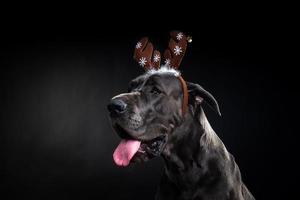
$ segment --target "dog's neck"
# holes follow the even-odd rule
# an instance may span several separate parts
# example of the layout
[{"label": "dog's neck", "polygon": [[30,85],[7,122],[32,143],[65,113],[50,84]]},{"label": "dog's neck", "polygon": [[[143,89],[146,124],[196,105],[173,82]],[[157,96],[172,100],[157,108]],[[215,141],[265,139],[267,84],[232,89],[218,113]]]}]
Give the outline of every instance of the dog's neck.
[{"label": "dog's neck", "polygon": [[181,125],[178,126],[169,137],[168,142],[162,154],[162,156],[165,162],[165,175],[174,185],[183,190],[187,188],[199,187],[199,184],[209,184],[222,173],[222,167],[217,164],[223,159],[225,163],[227,158],[229,160],[229,154],[222,142],[211,127],[201,107],[200,107],[196,113],[188,112],[186,118]]}]

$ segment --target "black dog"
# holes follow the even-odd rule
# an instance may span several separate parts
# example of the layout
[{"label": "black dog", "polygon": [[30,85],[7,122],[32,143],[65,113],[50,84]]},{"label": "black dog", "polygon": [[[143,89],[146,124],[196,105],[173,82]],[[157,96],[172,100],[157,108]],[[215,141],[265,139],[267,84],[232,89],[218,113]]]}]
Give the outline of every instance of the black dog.
[{"label": "black dog", "polygon": [[192,37],[187,37],[181,32],[172,30],[168,48],[164,51],[165,66],[161,67],[160,62],[160,52],[154,48],[147,38],[143,38],[137,43],[134,53],[134,58],[147,72],[143,75],[130,82],[128,93],[122,94],[113,98],[108,106],[113,127],[122,139],[113,155],[115,163],[120,166],[126,166],[131,162],[140,162],[161,155],[165,162],[165,169],[157,195],[157,199],[180,199],[185,200],[196,199],[200,200],[213,199],[249,200],[254,199],[242,182],[240,173],[232,155],[230,155],[211,127],[201,107],[201,103],[206,102],[220,115],[219,107],[214,97],[200,86],[185,81],[177,70],[186,51],[187,43],[192,41]]},{"label": "black dog", "polygon": [[113,128],[122,139],[114,154],[114,159],[117,165],[126,166],[131,162],[140,162],[161,155],[165,163],[165,167],[159,190],[155,199],[176,199],[189,200],[193,199],[204,200],[212,199],[215,200],[252,200],[254,198],[243,183],[239,169],[232,156],[226,149],[222,142],[211,127],[201,107],[201,103],[205,102],[219,113],[219,108],[217,103],[213,96],[199,85],[191,83],[187,83],[189,99],[188,110],[184,116],[181,115],[181,111],[183,92],[175,70],[163,69],[142,75],[130,82],[128,93],[121,94],[113,98],[108,106],[110,113]]}]

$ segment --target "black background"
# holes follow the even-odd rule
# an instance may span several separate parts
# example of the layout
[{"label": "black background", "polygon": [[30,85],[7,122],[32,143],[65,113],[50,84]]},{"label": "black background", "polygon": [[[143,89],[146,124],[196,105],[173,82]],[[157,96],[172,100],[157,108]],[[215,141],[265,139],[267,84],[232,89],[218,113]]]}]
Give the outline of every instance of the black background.
[{"label": "black background", "polygon": [[143,12],[137,8],[130,17],[127,10],[118,17],[115,13],[110,15],[93,15],[88,18],[76,17],[72,15],[54,20],[52,16],[39,20],[40,14],[25,19],[21,16],[13,22],[6,22],[2,29],[0,56],[1,72],[1,125],[0,156],[1,194],[10,199],[20,198],[43,199],[153,199],[162,171],[162,160],[156,159],[144,164],[120,168],[115,166],[112,159],[112,153],[119,141],[110,126],[105,106],[111,97],[126,90],[128,81],[144,72],[133,60],[132,56],[135,44],[142,36],[149,36],[156,47],[162,51],[166,48],[169,37],[168,32],[174,29],[181,30],[193,36],[193,42],[189,46],[181,68],[183,75],[186,80],[200,84],[214,95],[219,102],[222,114],[221,118],[215,115],[208,107],[204,108],[213,127],[228,149],[235,157],[242,173],[243,180],[257,199],[284,199],[292,195],[294,182],[298,177],[296,164],[298,158],[293,153],[297,147],[297,130],[292,128],[296,123],[296,75],[295,65],[288,65],[285,56],[288,50],[285,45],[287,36],[280,24],[280,12],[271,13],[264,9],[251,9],[246,13],[242,6],[239,11],[222,9],[200,14],[205,8],[175,11],[147,18],[136,13]]}]

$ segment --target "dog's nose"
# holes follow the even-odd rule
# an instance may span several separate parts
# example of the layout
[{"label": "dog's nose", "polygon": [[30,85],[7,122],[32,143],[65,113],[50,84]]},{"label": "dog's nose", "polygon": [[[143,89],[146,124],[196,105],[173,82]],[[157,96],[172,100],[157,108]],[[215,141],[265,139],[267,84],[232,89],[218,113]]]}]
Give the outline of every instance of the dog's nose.
[{"label": "dog's nose", "polygon": [[126,110],[127,104],[123,101],[119,99],[114,99],[112,100],[111,100],[107,107],[110,113],[114,113],[117,114],[122,113]]}]

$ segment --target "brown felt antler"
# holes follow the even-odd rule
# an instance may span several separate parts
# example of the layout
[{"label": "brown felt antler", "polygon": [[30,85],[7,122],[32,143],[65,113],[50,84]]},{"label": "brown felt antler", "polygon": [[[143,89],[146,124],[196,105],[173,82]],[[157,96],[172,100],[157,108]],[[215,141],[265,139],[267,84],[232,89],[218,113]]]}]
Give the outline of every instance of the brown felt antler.
[{"label": "brown felt antler", "polygon": [[[184,33],[177,31],[171,31],[170,34],[171,38],[169,42],[168,47],[164,52],[165,64],[171,68],[178,69],[185,54],[188,40]],[[188,91],[186,83],[182,76],[177,77],[181,83],[183,92],[182,111],[183,115],[185,114],[188,108]],[[188,39],[191,41],[191,38]]]},{"label": "brown felt antler", "polygon": [[168,49],[166,49],[164,53],[165,63],[167,65],[171,68],[178,69],[183,58],[183,57],[185,54],[187,46],[187,37],[181,32],[177,31],[173,31],[170,33],[171,37],[171,38],[169,42]]},{"label": "brown felt antler", "polygon": [[[170,33],[171,37],[168,46],[164,53],[165,63],[166,66],[177,70],[179,67],[184,55],[186,51],[188,39],[190,43],[192,38],[188,38],[181,32],[177,31],[173,31]],[[159,51],[154,50],[152,43],[148,41],[148,37],[144,37],[137,43],[135,49],[134,54],[134,58],[139,64],[141,66],[147,71],[151,69],[156,69],[157,71],[160,67],[161,56]],[[188,108],[188,92],[187,85],[185,81],[181,76],[177,76],[182,86],[183,93],[182,108],[182,114],[184,115]]]},{"label": "brown felt antler", "polygon": [[160,66],[161,56],[160,52],[156,50],[155,49],[153,53],[153,46],[151,42],[150,43],[147,37],[145,37],[141,39],[136,45],[134,53],[134,59],[138,62],[140,66],[144,67],[144,68],[146,71],[152,69],[152,68],[159,69]]}]

